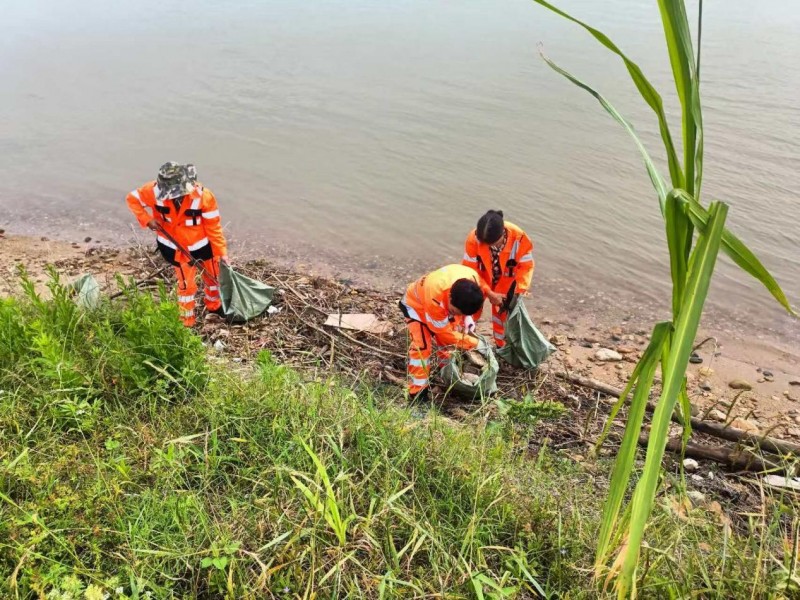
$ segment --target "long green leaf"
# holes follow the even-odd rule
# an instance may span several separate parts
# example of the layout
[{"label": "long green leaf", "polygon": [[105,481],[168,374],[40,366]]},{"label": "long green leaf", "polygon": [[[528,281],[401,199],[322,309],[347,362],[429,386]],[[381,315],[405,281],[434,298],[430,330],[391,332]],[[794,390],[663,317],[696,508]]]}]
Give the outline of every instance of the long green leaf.
[{"label": "long green leaf", "polygon": [[673,285],[672,302],[673,315],[677,315],[682,303],[688,266],[688,258],[692,240],[693,231],[690,220],[682,209],[678,193],[674,188],[669,192],[665,204],[664,216],[670,260],[670,271]]},{"label": "long green leaf", "polygon": [[[722,240],[723,244],[722,249],[739,267],[763,284],[775,299],[793,316],[797,315],[779,284],[750,249],[736,236],[726,228],[723,233]],[[693,197],[685,192],[679,196],[689,217],[698,230],[705,231],[708,225],[709,212]]]},{"label": "long green leaf", "polygon": [[642,156],[651,181],[658,195],[661,208],[663,212],[667,194],[667,187],[664,180],[632,126],[600,93],[559,66],[551,60],[540,50],[541,56],[550,67],[579,87],[590,93],[616,121],[622,125],[635,142]]},{"label": "long green leaf", "polygon": [[685,187],[689,193],[694,194],[695,184],[695,164],[697,137],[697,122],[695,116],[695,69],[696,65],[688,21],[683,0],[658,0],[674,80],[682,109],[682,123],[685,177],[685,186],[673,180],[674,187]]},{"label": "long green leaf", "polygon": [[672,344],[667,361],[662,392],[653,416],[644,469],[631,501],[632,508],[627,543],[620,576],[617,582],[619,598],[625,598],[634,588],[634,577],[645,527],[651,511],[661,470],[661,463],[665,449],[671,416],[682,388],[686,371],[721,244],[728,207],[723,203],[713,203],[709,210],[708,227],[701,234],[690,261],[689,280],[680,312],[677,316]]},{"label": "long green leaf", "polygon": [[663,106],[663,101],[660,95],[645,76],[640,67],[626,56],[610,38],[600,31],[559,9],[545,0],[534,0],[534,1],[555,13],[581,26],[603,45],[622,59],[634,83],[642,97],[658,117],[660,133],[665,147],[673,187],[684,187],[684,175],[676,152]]},{"label": "long green leaf", "polygon": [[645,413],[656,370],[661,358],[662,350],[672,326],[671,322],[660,322],[655,326],[650,342],[636,368],[639,370],[638,381],[628,414],[626,427],[613,470],[608,497],[606,501],[599,536],[595,566],[597,575],[607,560],[611,538],[618,524],[620,511],[629,483]]}]

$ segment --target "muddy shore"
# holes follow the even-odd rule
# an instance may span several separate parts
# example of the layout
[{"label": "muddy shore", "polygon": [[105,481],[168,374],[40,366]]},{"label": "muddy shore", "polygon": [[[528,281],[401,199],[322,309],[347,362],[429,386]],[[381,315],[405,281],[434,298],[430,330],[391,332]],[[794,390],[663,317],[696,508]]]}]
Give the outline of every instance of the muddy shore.
[{"label": "muddy shore", "polygon": [[[715,418],[739,419],[737,426],[791,439],[800,439],[800,352],[759,340],[745,343],[730,334],[703,330],[698,337],[697,363],[691,365],[689,375],[690,397],[699,410]],[[535,297],[528,300],[529,310],[540,328],[559,349],[550,361],[558,367],[620,387],[624,384],[647,342],[649,324],[635,315],[624,315],[613,323],[596,321],[590,311],[558,310]],[[141,279],[163,267],[160,257],[145,245],[123,249],[86,238],[72,243],[41,238],[4,234],[0,238],[0,294],[7,295],[18,287],[15,271],[18,265],[24,265],[37,285],[44,289],[47,265],[53,265],[66,282],[86,272],[92,272],[106,289],[113,289],[115,272]],[[395,280],[391,286],[370,286],[331,271],[323,273],[299,262],[293,266],[271,264],[261,260],[251,260],[236,264],[242,271],[274,279],[268,282],[280,288],[283,282],[311,300],[325,298],[321,306],[314,306],[320,325],[324,322],[324,311],[371,312],[392,324],[391,337],[402,333],[402,321],[396,311],[396,298],[406,281]],[[274,333],[266,319],[258,328],[217,327],[210,321],[204,331],[210,338],[221,339],[231,352],[244,360],[262,347],[296,360],[283,346],[287,340],[274,344]],[[403,377],[399,339],[390,340],[385,354],[376,353],[372,372],[386,378]],[[604,348],[618,352],[621,360],[597,360],[597,352]],[[320,348],[308,349],[309,364],[320,362]],[[239,341],[227,343],[231,336]]]}]

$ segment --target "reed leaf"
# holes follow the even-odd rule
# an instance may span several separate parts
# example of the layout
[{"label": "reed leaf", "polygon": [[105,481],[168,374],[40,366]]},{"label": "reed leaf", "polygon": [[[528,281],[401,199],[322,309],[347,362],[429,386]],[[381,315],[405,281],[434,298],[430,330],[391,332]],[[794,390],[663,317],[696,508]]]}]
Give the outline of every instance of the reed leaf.
[{"label": "reed leaf", "polygon": [[664,180],[643,144],[639,138],[630,122],[615,108],[608,101],[603,95],[558,65],[546,56],[540,47],[540,54],[545,62],[554,70],[579,87],[590,93],[617,122],[621,124],[635,142],[641,154],[651,181],[658,195],[660,204],[663,211],[668,189]]},{"label": "reed leaf", "polygon": [[603,45],[622,59],[636,87],[645,101],[651,108],[658,118],[660,134],[666,151],[671,179],[674,187],[684,187],[684,174],[679,161],[663,106],[663,101],[661,96],[645,76],[638,64],[627,57],[612,40],[602,32],[554,6],[545,0],[533,0],[539,4],[557,14],[581,26]]},{"label": "reed leaf", "polygon": [[619,597],[623,598],[634,592],[633,581],[645,527],[651,511],[661,470],[661,464],[668,435],[669,423],[677,401],[683,387],[685,374],[718,254],[721,246],[725,220],[728,208],[726,204],[715,202],[710,206],[708,225],[705,231],[701,233],[691,257],[686,291],[683,304],[675,321],[675,329],[669,354],[666,361],[662,391],[653,416],[644,468],[631,502],[632,509],[627,542],[620,576],[617,581]]},{"label": "reed leaf", "polygon": [[[639,372],[635,391],[630,406],[625,430],[615,463],[609,490],[609,494],[605,506],[598,540],[596,570],[596,575],[600,576],[600,570],[605,563],[608,556],[611,539],[619,521],[619,515],[628,486],[635,459],[639,436],[641,432],[646,407],[657,367],[661,360],[663,347],[672,328],[671,322],[660,322],[655,326],[650,342],[636,368]],[[612,412],[606,426],[607,428],[616,414]],[[618,411],[620,402],[627,394],[623,394],[615,407]]]}]

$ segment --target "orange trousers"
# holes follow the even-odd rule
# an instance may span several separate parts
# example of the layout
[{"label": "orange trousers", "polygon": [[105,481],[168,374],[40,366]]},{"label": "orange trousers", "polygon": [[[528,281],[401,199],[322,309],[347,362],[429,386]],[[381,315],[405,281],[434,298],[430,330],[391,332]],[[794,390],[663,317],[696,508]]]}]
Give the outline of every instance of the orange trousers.
[{"label": "orange trousers", "polygon": [[505,326],[508,316],[508,310],[502,313],[498,312],[499,307],[492,305],[492,322],[493,338],[498,349],[503,347],[505,344]]},{"label": "orange trousers", "polygon": [[[182,321],[187,326],[193,326],[195,322],[195,297],[198,290],[196,278],[198,268],[194,265],[186,263],[182,263],[174,267],[177,283],[178,304]],[[214,258],[200,262],[202,279],[204,284],[204,304],[208,311],[215,311],[221,307],[220,291],[218,287],[219,275],[219,258]]]},{"label": "orange trousers", "polygon": [[[429,386],[430,374],[430,360],[432,352],[432,346],[436,341],[436,337],[427,326],[417,320],[406,319],[409,338],[409,344],[407,364],[407,370],[408,390],[411,395],[417,394]],[[445,365],[451,354],[451,348],[437,344],[436,352],[439,369]]]}]

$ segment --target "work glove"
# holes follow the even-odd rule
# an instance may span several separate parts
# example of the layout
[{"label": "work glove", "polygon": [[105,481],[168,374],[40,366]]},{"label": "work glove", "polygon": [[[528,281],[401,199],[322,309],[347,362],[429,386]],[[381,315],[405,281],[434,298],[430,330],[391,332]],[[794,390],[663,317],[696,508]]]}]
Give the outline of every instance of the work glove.
[{"label": "work glove", "polygon": [[476,325],[473,317],[469,316],[464,316],[464,332],[468,334],[473,334],[476,329]]}]

